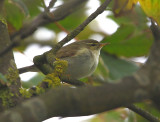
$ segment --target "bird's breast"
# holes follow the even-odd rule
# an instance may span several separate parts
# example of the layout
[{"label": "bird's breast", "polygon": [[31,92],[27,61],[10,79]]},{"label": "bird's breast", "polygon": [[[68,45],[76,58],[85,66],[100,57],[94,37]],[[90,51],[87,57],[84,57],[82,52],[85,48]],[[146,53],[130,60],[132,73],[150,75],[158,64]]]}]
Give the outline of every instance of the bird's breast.
[{"label": "bird's breast", "polygon": [[99,52],[93,52],[87,49],[86,50],[82,49],[84,50],[79,50],[81,51],[77,53],[79,53],[78,55],[63,59],[68,61],[68,67],[66,71],[66,74],[69,76],[71,76],[71,78],[76,79],[78,79],[89,76],[90,75],[94,72],[98,64],[99,58],[98,60],[99,56]]}]

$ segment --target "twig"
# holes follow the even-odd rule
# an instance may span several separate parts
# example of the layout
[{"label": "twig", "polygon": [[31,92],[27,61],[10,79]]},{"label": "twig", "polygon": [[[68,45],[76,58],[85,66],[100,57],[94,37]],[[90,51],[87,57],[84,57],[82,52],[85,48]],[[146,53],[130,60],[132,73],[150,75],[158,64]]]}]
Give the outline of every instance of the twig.
[{"label": "twig", "polygon": [[[68,34],[70,33],[68,30],[63,27],[60,23],[56,22],[53,23],[60,29]],[[52,13],[49,14],[53,19],[54,17]],[[79,39],[75,37],[75,38],[78,42]]]},{"label": "twig", "polygon": [[[51,13],[55,16],[54,17],[53,19],[45,14],[43,13],[39,14],[38,16],[23,27],[18,31],[16,32],[12,35],[11,36],[12,43],[10,45],[6,46],[6,48],[0,52],[0,56],[4,55],[6,53],[12,49],[12,48],[16,47],[18,42],[32,34],[38,27],[43,25],[48,24],[52,22],[58,21],[63,19],[67,16],[76,11],[74,10],[77,9],[80,5],[86,1],[87,0],[71,0],[64,3],[64,4],[59,7],[54,11]],[[18,41],[17,39],[18,37]]]},{"label": "twig", "polygon": [[59,45],[60,47],[56,49],[59,50],[59,48],[61,48],[64,44],[68,42],[80,33],[88,24],[100,14],[103,12],[111,1],[112,0],[107,0],[100,6],[99,6],[97,10],[93,13],[81,24],[69,34],[61,41],[60,40]]},{"label": "twig", "polygon": [[45,6],[45,12],[49,13],[51,8],[54,6],[57,0],[51,0],[48,7]]},{"label": "twig", "polygon": [[[151,69],[149,70],[153,73],[155,73],[157,74],[157,70],[159,74],[160,68],[156,66],[159,66],[160,58],[160,53],[159,55],[160,49],[160,26],[158,25],[156,25],[156,24],[152,19],[151,23],[152,21],[152,25],[150,27],[151,30],[154,38],[154,42],[150,52],[150,55],[146,63],[147,66],[151,68]],[[154,103],[156,106],[156,108],[160,110],[160,96],[159,98],[160,94],[160,81],[159,77],[153,77],[156,78],[151,80],[153,80],[152,83],[153,85],[154,83],[154,89],[152,95],[152,99]],[[158,69],[156,70],[155,70],[155,66]],[[151,74],[150,72],[151,77],[153,74],[151,75]],[[154,72],[152,72],[152,71],[156,71]]]},{"label": "twig", "polygon": [[160,41],[160,26],[156,25],[154,21],[152,19],[151,21],[152,25],[150,27],[155,40],[156,41]]},{"label": "twig", "polygon": [[138,106],[133,105],[129,105],[126,107],[140,115],[151,122],[160,122],[160,119],[159,119],[148,112],[143,110],[143,109],[136,107]]},{"label": "twig", "polygon": [[78,87],[85,86],[87,85],[83,82],[79,80],[73,79],[62,79],[62,82],[64,82]]},{"label": "twig", "polygon": [[0,13],[2,13],[2,9],[4,4],[4,0],[0,0]]},{"label": "twig", "polygon": [[[46,7],[45,11],[53,20],[54,18],[54,17],[53,13],[50,13],[50,8],[54,6],[54,5],[57,0],[51,0],[48,7]],[[53,23],[60,29],[68,34],[69,34],[69,31],[67,30],[60,24],[56,21]],[[78,40],[77,38],[76,40]]]}]

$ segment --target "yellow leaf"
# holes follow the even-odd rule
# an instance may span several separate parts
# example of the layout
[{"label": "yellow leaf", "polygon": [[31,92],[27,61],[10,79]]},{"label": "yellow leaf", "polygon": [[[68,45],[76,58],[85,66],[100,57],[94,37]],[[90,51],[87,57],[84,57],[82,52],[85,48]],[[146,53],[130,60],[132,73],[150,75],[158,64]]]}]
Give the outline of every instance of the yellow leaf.
[{"label": "yellow leaf", "polygon": [[113,11],[116,16],[119,16],[129,12],[132,10],[134,4],[137,3],[138,0],[115,0],[114,4]]},{"label": "yellow leaf", "polygon": [[153,19],[157,22],[158,25],[160,25],[160,0],[139,0],[139,2],[142,8],[147,15],[149,17]]}]

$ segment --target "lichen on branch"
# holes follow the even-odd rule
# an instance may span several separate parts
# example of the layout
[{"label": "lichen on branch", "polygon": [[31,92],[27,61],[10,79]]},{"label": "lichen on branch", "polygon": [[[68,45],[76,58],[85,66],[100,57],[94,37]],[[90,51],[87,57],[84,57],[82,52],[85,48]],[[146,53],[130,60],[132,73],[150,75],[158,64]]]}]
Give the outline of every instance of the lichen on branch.
[{"label": "lichen on branch", "polygon": [[30,97],[39,95],[43,93],[48,89],[50,88],[54,88],[60,86],[61,86],[61,79],[60,79],[63,74],[65,73],[66,69],[68,66],[68,62],[65,60],[61,60],[56,58],[54,62],[52,63],[54,68],[53,70],[54,71],[50,73],[46,75],[46,76],[42,82],[35,87],[33,88],[28,89],[20,88],[20,92],[22,96],[22,97],[26,98],[30,98]]}]

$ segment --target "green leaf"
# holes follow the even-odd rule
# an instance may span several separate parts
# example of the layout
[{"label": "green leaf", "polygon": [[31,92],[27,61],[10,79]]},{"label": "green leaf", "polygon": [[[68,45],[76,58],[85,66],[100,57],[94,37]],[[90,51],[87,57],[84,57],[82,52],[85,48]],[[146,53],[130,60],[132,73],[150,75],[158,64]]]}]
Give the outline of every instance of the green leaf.
[{"label": "green leaf", "polygon": [[32,18],[36,16],[40,13],[41,13],[41,11],[39,7],[43,7],[42,4],[43,6],[42,1],[43,0],[22,0],[25,4],[27,7],[29,11],[30,18]]},{"label": "green leaf", "polygon": [[114,56],[109,55],[102,51],[101,54],[102,60],[103,58],[104,65],[108,67],[109,73],[109,78],[113,80],[119,79],[125,76],[131,75],[133,72],[137,71],[138,67],[138,66],[133,63],[130,62],[123,59],[118,58]]},{"label": "green leaf", "polygon": [[106,41],[112,43],[109,45],[104,47],[103,50],[111,54],[113,54],[119,56],[131,57],[144,56],[148,54],[153,40],[152,36],[150,31],[148,30],[139,31],[134,25],[128,24],[126,25],[121,25],[115,33],[108,37],[103,40],[104,43]]},{"label": "green leaf", "polygon": [[130,12],[132,9],[135,2],[134,0],[114,0],[113,13],[114,11],[115,16],[120,16],[125,15],[125,14]]},{"label": "green leaf", "polygon": [[[126,109],[115,109],[117,110],[113,110],[99,114],[90,119],[89,122],[124,122],[125,121],[125,117],[121,117],[123,116],[121,115],[126,113],[125,110]],[[125,114],[124,116],[126,116]]]},{"label": "green leaf", "polygon": [[140,6],[136,5],[131,13],[124,16],[116,17],[112,14],[106,17],[108,17],[112,19],[118,24],[120,25],[120,26],[115,33],[108,37],[107,37],[102,41],[106,42],[105,41],[112,43],[111,44],[103,48],[106,52],[119,56],[130,57],[144,56],[148,55],[151,45],[153,41],[152,33],[147,25],[147,19],[144,13],[141,9]]},{"label": "green leaf", "polygon": [[145,14],[142,10],[139,5],[135,5],[133,10],[128,14],[127,14],[124,16],[115,17],[113,13],[111,12],[109,13],[111,14],[106,17],[113,19],[111,20],[113,20],[118,24],[120,25],[125,24],[131,24],[135,26],[135,28],[140,29],[138,30],[142,29],[146,29],[148,28],[147,23],[148,22],[147,18]]},{"label": "green leaf", "polygon": [[10,2],[6,0],[5,3],[6,20],[17,30],[21,28],[25,17],[24,13],[22,12],[18,6],[12,3],[8,3]]},{"label": "green leaf", "polygon": [[5,81],[3,82],[7,82],[7,80],[5,76],[1,73],[0,74],[0,80]]},{"label": "green leaf", "polygon": [[103,59],[100,57],[98,66],[95,72],[94,73],[95,75],[99,77],[104,77],[102,78],[107,79],[109,76],[109,71],[108,67],[104,64]]},{"label": "green leaf", "polygon": [[[72,12],[74,13],[68,16],[64,19],[58,22],[62,27],[63,25],[63,29],[64,28],[68,31],[75,29],[78,25],[84,21],[84,18],[86,18],[86,13],[85,15],[86,8],[83,7],[79,8],[76,12]],[[46,27],[55,31],[55,32],[59,32],[62,31],[61,28],[59,28],[53,23],[46,25]]]},{"label": "green leaf", "polygon": [[30,88],[30,87],[38,85],[44,78],[44,75],[41,73],[38,74],[34,77],[28,81],[26,82],[22,82],[22,86],[25,88]]},{"label": "green leaf", "polygon": [[41,12],[39,8],[40,6],[41,8],[41,2],[43,1],[39,0],[11,0],[13,1],[6,0],[5,3],[5,9],[6,19],[10,25],[14,27],[17,30],[21,28],[23,23],[27,20],[27,21],[32,18],[36,16]]},{"label": "green leaf", "polygon": [[17,8],[18,6],[21,11],[22,9],[22,11],[25,15],[26,16],[30,15],[29,14],[28,8],[27,7],[24,3],[23,1],[19,0],[12,0],[12,4],[13,2],[16,6],[17,4]]}]

